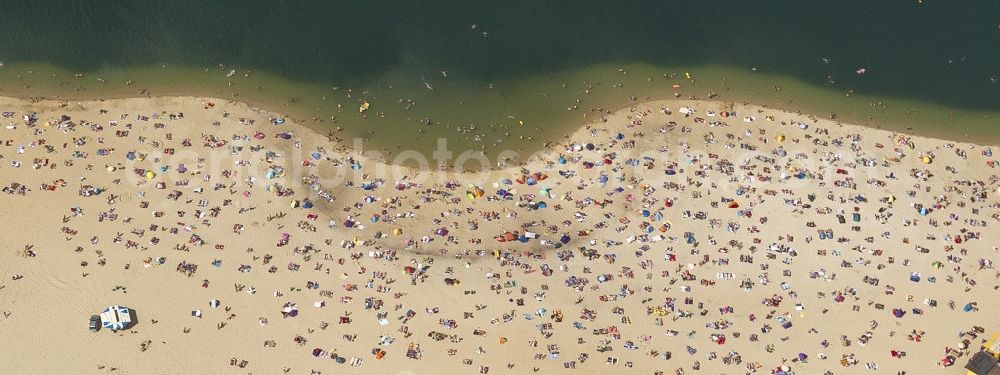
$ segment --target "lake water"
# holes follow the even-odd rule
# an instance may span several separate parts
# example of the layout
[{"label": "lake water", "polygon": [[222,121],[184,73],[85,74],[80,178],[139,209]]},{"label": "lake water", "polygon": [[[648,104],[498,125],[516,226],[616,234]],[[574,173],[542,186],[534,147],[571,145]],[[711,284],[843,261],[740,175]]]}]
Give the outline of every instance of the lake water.
[{"label": "lake water", "polygon": [[[834,111],[842,121],[980,143],[1000,142],[1000,1],[646,1],[624,2],[586,1],[381,2],[293,1],[197,1],[5,0],[0,23],[0,95],[57,97],[67,99],[186,94],[238,99],[302,119],[324,133],[340,127],[339,138],[364,137],[366,148],[432,150],[443,136],[452,150],[477,149],[493,155],[502,150],[532,151],[596,116],[586,109],[628,106],[630,95],[639,99],[717,95],[719,100],[740,100],[814,113],[824,118]],[[372,107],[362,115],[358,109],[366,100]]]}]

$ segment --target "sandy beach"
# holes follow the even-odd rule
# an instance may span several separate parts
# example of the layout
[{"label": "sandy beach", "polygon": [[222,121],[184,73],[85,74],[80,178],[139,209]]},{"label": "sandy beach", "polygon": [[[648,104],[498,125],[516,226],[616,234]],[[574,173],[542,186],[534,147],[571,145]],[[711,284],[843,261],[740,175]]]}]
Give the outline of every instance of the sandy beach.
[{"label": "sandy beach", "polygon": [[[650,101],[611,113],[590,109],[591,122],[516,165],[502,160],[483,160],[481,172],[459,172],[447,167],[478,156],[458,149],[431,156],[403,150],[382,156],[358,143],[345,147],[276,113],[213,98],[158,97],[79,102],[38,101],[0,98],[0,234],[0,346],[6,374],[533,374],[610,372],[628,374],[772,374],[784,365],[788,374],[961,374],[969,353],[1000,328],[1000,274],[994,264],[1000,258],[998,161],[990,147],[912,136],[737,103],[677,100]],[[135,314],[127,329],[88,331],[87,320],[110,305],[128,306]]]}]

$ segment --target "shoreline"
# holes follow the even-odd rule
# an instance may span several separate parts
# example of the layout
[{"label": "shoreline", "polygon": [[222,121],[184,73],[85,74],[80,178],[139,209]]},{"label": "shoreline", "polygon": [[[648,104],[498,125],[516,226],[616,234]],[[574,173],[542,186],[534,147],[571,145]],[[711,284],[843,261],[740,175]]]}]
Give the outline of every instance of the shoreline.
[{"label": "shoreline", "polygon": [[[613,65],[595,66],[557,73],[552,77],[532,77],[546,80],[541,90],[551,90],[559,99],[550,102],[555,106],[574,97],[584,100],[577,112],[600,116],[604,112],[588,112],[587,107],[610,103],[604,110],[614,112],[648,100],[626,103],[625,96],[652,97],[670,101],[672,91],[680,94],[678,100],[718,93],[725,99],[733,89],[743,94],[721,102],[748,103],[792,113],[826,113],[836,109],[844,123],[940,139],[984,145],[1000,144],[1000,138],[991,137],[993,125],[1000,126],[1000,113],[960,109],[902,98],[881,98],[867,94],[854,93],[849,87],[828,87],[796,80],[790,77],[760,73],[747,74],[722,66],[692,67],[693,79],[687,79],[675,72],[681,68],[662,68],[640,64],[628,67],[630,75],[613,74]],[[476,108],[462,107],[462,98],[445,86],[429,96],[423,96],[429,92],[407,88],[390,88],[396,80],[405,77],[379,76],[366,86],[356,87],[361,96],[341,97],[337,90],[326,92],[318,85],[284,81],[265,72],[257,73],[248,80],[242,78],[231,80],[215,77],[223,73],[213,71],[198,88],[218,94],[205,96],[227,101],[234,100],[277,113],[295,116],[304,125],[322,134],[343,126],[352,137],[369,138],[386,147],[400,146],[395,142],[383,140],[396,130],[422,140],[419,149],[433,150],[433,139],[443,137],[457,140],[470,149],[486,146],[491,157],[503,150],[503,144],[498,146],[468,139],[473,133],[488,138],[506,132],[515,134],[514,138],[501,138],[528,153],[538,151],[544,142],[538,138],[531,142],[518,140],[516,136],[532,136],[533,132],[525,132],[498,113],[473,118],[467,123],[463,116],[451,116],[434,126],[423,126],[416,118],[440,116],[442,111],[450,113],[478,113],[484,110],[481,105],[497,105],[499,100],[483,93]],[[546,119],[537,121],[525,117],[531,127],[537,127],[550,122],[558,125],[548,133],[554,141],[593,121],[554,109],[542,113],[535,108],[527,111]],[[389,119],[358,119],[350,114],[361,99],[373,100],[378,116],[389,113]],[[154,82],[153,97],[204,97],[175,87],[162,94]],[[417,114],[393,108],[398,95],[400,99],[418,98]],[[527,79],[511,80],[508,94],[531,95]],[[91,96],[84,91],[80,94],[46,99],[58,101],[86,101],[101,100],[102,96]],[[594,96],[580,92],[581,88],[571,83],[568,90],[564,83],[580,80],[595,84]],[[502,103],[510,115],[520,115],[517,110],[527,103]],[[143,96],[130,93],[103,95],[104,99],[125,99]],[[14,90],[0,95],[26,99],[32,95]],[[265,94],[255,94],[252,86],[264,84]],[[301,102],[285,103],[282,95],[299,98]],[[345,112],[330,106],[346,100]],[[946,130],[958,124],[966,124],[958,133]],[[221,94],[230,91],[242,95],[235,99]],[[828,109],[819,103],[825,101],[836,104]],[[651,84],[634,76],[650,76]],[[680,83],[682,89],[671,89],[670,83]],[[156,71],[157,67],[145,67],[141,72]],[[461,83],[451,89],[470,89]],[[621,82],[628,82],[624,89],[614,87]],[[480,128],[474,131],[464,128],[470,124]],[[670,75],[659,76],[661,70],[672,71]],[[855,98],[843,100],[844,91]],[[45,78],[36,82],[43,88]],[[562,92],[557,86],[560,80],[563,84]],[[776,90],[765,90],[768,84]],[[997,120],[982,119],[983,115]],[[321,93],[324,101],[317,100]],[[236,84],[229,89],[226,84]],[[326,103],[327,94],[332,99]]]},{"label": "shoreline", "polygon": [[[589,113],[598,116],[570,127],[571,132],[539,142],[544,146],[525,154],[530,155],[546,154],[555,150],[559,143],[568,139],[582,130],[601,123],[600,119],[617,115],[638,107],[653,105],[680,105],[684,103],[702,103],[706,105],[729,108],[738,107],[751,110],[755,110],[759,113],[767,112],[792,116],[804,116],[814,122],[821,121],[840,127],[855,127],[897,135],[903,135],[933,141],[962,143],[982,147],[1000,147],[1000,143],[979,143],[968,140],[959,140],[947,138],[941,138],[914,133],[886,129],[879,126],[875,126],[846,123],[833,119],[821,117],[795,110],[786,109],[779,106],[762,105],[746,101],[692,99],[676,98],[663,98],[637,101],[611,108],[603,108],[603,111]],[[154,101],[161,100],[194,100],[204,102],[219,102],[250,110],[255,113],[264,113],[278,117],[287,117],[286,113],[268,108],[266,104],[234,99],[188,95],[157,95],[110,97],[99,99],[68,99],[41,97],[33,98],[0,95],[0,102],[18,102],[22,105],[33,105],[81,103],[99,103],[119,101],[142,100]],[[310,130],[314,136],[325,138],[329,136],[321,134],[314,121],[306,119],[290,118],[294,122]],[[339,144],[340,152],[357,153],[349,145]],[[411,165],[404,165],[375,160],[389,165],[416,169]],[[520,156],[513,166],[525,165],[527,161]],[[477,173],[479,169],[459,171]],[[731,121],[739,121],[734,117]]]}]

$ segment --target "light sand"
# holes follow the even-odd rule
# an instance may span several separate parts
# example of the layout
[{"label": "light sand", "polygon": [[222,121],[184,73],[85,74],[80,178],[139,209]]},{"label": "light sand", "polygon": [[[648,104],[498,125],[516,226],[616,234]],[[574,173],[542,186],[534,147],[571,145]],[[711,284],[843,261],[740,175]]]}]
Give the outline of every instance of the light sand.
[{"label": "light sand", "polygon": [[[518,167],[463,174],[398,169],[358,155],[359,171],[322,136],[294,123],[269,124],[270,114],[240,104],[193,98],[157,98],[68,103],[0,99],[0,110],[14,112],[0,127],[0,186],[27,185],[26,195],[0,193],[0,312],[0,349],[5,373],[242,374],[378,373],[382,374],[505,373],[704,373],[719,374],[766,373],[783,364],[800,374],[865,373],[867,362],[879,365],[878,373],[963,374],[964,356],[951,368],[935,367],[950,349],[966,338],[974,349],[982,340],[960,335],[978,325],[988,334],[1000,330],[997,270],[979,264],[998,260],[997,171],[987,165],[986,147],[895,134],[751,106],[685,101],[650,102],[611,114],[592,113],[607,120],[581,129]],[[138,324],[124,331],[91,333],[86,326],[89,316],[114,303],[135,309]],[[337,200],[327,204],[300,181],[315,173]],[[499,242],[493,238],[507,231],[538,232],[530,242]],[[501,183],[525,173],[546,173],[536,185]],[[327,149],[315,166],[301,166],[319,146]],[[264,171],[275,164],[286,167],[285,175],[269,180]],[[291,208],[290,202],[308,197],[317,205],[311,209]],[[265,188],[276,183],[295,191],[283,198]],[[281,317],[285,302],[298,304],[298,317]],[[98,196],[79,196],[83,184],[105,189]],[[191,277],[175,270],[182,261],[198,265]],[[405,357],[411,342],[422,350],[420,360]],[[420,186],[396,190],[404,174]],[[469,199],[470,184],[481,186],[484,197]],[[21,116],[37,111],[38,123],[30,127]],[[136,175],[135,168],[156,171],[152,180]],[[566,286],[570,277],[588,280],[577,288]],[[498,199],[497,189],[511,190],[512,200]],[[833,239],[819,239],[818,230],[832,229]],[[783,315],[794,324],[785,330],[776,319]],[[361,188],[379,177],[384,183],[370,190]],[[782,299],[775,307],[761,302],[775,295]],[[680,114],[683,105],[697,110],[691,117]],[[440,342],[428,336],[433,331],[448,335]],[[725,335],[725,344],[712,343],[712,335]],[[275,138],[277,132],[292,132],[291,140]],[[386,351],[382,360],[371,354],[374,347]],[[342,365],[329,358],[332,352],[348,361]],[[224,146],[205,148],[211,136]],[[895,307],[907,311],[901,319],[891,315]],[[890,350],[905,351],[904,359],[892,358]],[[62,178],[54,192],[41,188]],[[919,283],[908,280],[912,271],[922,274]],[[723,109],[735,110],[736,117],[722,118]],[[569,244],[553,249],[564,233]],[[545,201],[547,207],[533,210],[529,204]],[[313,357],[313,348],[323,349],[325,358]],[[277,246],[284,232],[290,235],[286,245]],[[867,276],[879,279],[877,286],[862,281]],[[843,368],[845,355],[858,363]],[[923,217],[916,205],[931,209]],[[364,360],[352,369],[351,358]]]}]

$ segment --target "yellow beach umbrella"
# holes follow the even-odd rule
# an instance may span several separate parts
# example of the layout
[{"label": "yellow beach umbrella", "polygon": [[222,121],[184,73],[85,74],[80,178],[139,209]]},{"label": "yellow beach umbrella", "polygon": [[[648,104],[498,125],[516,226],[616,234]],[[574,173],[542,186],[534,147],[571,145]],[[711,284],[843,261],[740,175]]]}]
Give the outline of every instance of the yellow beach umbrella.
[{"label": "yellow beach umbrella", "polygon": [[1000,359],[1000,331],[991,336],[991,338],[984,343],[982,347],[984,349],[994,357]]},{"label": "yellow beach umbrella", "polygon": [[933,160],[931,157],[927,156],[923,156],[922,155],[921,160],[924,164],[931,164]]},{"label": "yellow beach umbrella", "polygon": [[150,180],[154,178],[155,177],[155,173],[151,171],[147,171],[145,174],[145,177]]},{"label": "yellow beach umbrella", "polygon": [[781,134],[779,134],[774,138],[779,142],[783,142],[785,139],[785,135]]}]

